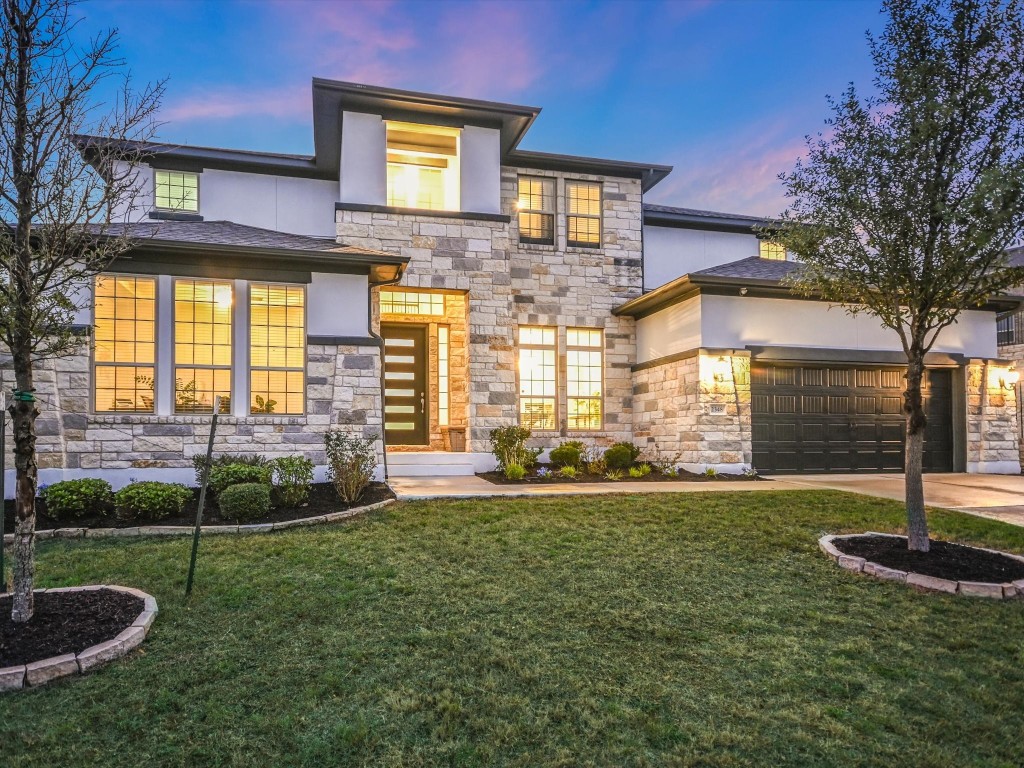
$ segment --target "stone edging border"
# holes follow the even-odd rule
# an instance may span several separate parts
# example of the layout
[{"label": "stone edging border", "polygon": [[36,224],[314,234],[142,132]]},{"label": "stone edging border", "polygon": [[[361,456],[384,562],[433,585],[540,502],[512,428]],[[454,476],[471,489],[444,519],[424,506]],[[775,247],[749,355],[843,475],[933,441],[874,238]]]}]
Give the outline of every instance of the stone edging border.
[{"label": "stone edging border", "polygon": [[[968,596],[1001,599],[1024,598],[1024,579],[1006,583],[955,581],[889,568],[860,557],[844,554],[831,543],[838,539],[845,539],[866,536],[883,536],[905,539],[904,536],[869,531],[861,534],[825,535],[818,540],[819,546],[823,552],[843,569],[869,575],[879,579],[903,582],[909,585],[923,590]],[[976,549],[997,554],[1024,562],[1024,557],[986,548],[976,547]]]},{"label": "stone edging border", "polygon": [[108,589],[133,595],[144,600],[144,607],[133,623],[114,638],[89,647],[76,654],[70,653],[16,666],[0,668],[0,692],[18,690],[28,687],[37,687],[56,679],[90,671],[94,668],[126,655],[145,639],[158,611],[155,598],[141,590],[115,585],[91,585],[85,586],[34,590],[36,594],[45,593],[84,592]]},{"label": "stone edging border", "polygon": [[[388,499],[368,505],[329,514],[280,522],[243,525],[201,525],[201,535],[220,534],[242,534],[265,533],[296,527],[304,527],[339,521],[375,510],[394,503],[397,499]],[[59,539],[106,538],[149,536],[192,536],[195,526],[170,526],[150,525],[124,528],[65,528],[40,530],[35,532],[36,540]],[[4,544],[14,544],[14,534],[7,534],[4,538]]]}]

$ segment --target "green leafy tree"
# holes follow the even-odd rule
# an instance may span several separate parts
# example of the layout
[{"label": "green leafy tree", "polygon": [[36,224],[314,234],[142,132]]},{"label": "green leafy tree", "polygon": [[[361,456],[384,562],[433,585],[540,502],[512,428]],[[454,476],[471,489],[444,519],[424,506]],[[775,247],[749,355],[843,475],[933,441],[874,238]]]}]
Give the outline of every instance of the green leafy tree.
[{"label": "green leafy tree", "polygon": [[851,84],[840,99],[829,99],[832,112],[825,131],[808,139],[807,157],[782,178],[790,203],[779,224],[766,228],[764,234],[781,243],[804,263],[791,280],[796,291],[842,305],[849,313],[869,313],[898,335],[908,363],[903,408],[906,419],[905,467],[909,549],[927,552],[929,544],[921,470],[926,416],[921,398],[926,356],[943,330],[955,322],[963,311],[983,305],[990,297],[1024,280],[1023,272],[1009,267],[1005,249],[1019,240],[1024,230],[1024,23],[1021,0],[887,0],[882,7],[888,19],[880,37],[867,36],[875,69],[874,94],[862,97]]},{"label": "green leafy tree", "polygon": [[[16,476],[12,621],[27,622],[33,614],[35,503],[38,479],[35,422],[40,413],[35,396],[34,368],[38,362],[78,352],[83,342],[72,333],[74,313],[82,303],[80,288],[132,245],[127,237],[109,228],[110,211],[134,208],[139,143],[152,137],[152,117],[163,92],[162,83],[133,93],[118,56],[116,32],[105,32],[79,46],[74,0],[0,0],[0,216],[5,225],[0,226],[0,341],[10,356],[16,390],[11,408]],[[76,135],[99,133],[116,141],[101,160],[90,159]],[[120,74],[124,79],[119,83],[110,79]]]}]

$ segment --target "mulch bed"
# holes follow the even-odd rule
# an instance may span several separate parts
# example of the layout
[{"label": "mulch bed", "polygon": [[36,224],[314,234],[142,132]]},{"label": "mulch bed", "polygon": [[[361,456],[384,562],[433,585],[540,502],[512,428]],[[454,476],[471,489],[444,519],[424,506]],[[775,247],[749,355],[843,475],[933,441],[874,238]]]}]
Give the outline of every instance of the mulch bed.
[{"label": "mulch bed", "polygon": [[35,610],[31,620],[23,625],[11,622],[12,596],[0,597],[0,667],[20,665],[70,653],[78,653],[94,645],[113,639],[135,621],[144,608],[144,600],[133,595],[107,589],[103,590],[36,594],[34,600]]},{"label": "mulch bed", "polygon": [[889,568],[955,581],[967,581],[1003,583],[1024,579],[1024,562],[995,553],[968,546],[943,541],[931,540],[929,553],[908,550],[906,538],[885,536],[860,536],[833,539],[832,544],[844,554],[859,557]]},{"label": "mulch bed", "polygon": [[[368,505],[396,497],[385,483],[371,483],[357,503],[348,505],[339,498],[335,489],[330,483],[316,483],[311,486],[308,503],[294,508],[274,507],[266,517],[248,521],[244,524],[256,524],[280,522],[323,515]],[[134,520],[126,521],[118,519],[112,512],[108,515],[87,517],[58,521],[47,514],[45,502],[41,497],[36,500],[36,530],[60,528],[127,528],[147,525],[194,526],[198,502],[198,489],[196,489],[193,499],[185,508],[182,514],[157,521]],[[238,521],[221,517],[214,495],[208,492],[203,519],[203,525],[235,525]],[[5,506],[5,533],[12,533],[14,529],[14,508],[12,500],[7,500]]]},{"label": "mulch bed", "polygon": [[[602,483],[612,485],[622,482],[645,482],[660,483],[741,481],[763,481],[767,478],[737,474],[719,473],[713,477],[680,469],[677,477],[667,476],[655,471],[642,478],[633,478],[625,472],[620,480],[608,480],[602,475],[581,473],[572,479],[562,477],[548,465],[539,465],[521,480],[508,480],[503,473],[495,471],[482,473],[476,473],[478,477],[497,485],[519,485],[528,484],[539,485],[561,483]],[[551,474],[546,477],[537,476],[536,471],[542,468],[551,469]]]}]

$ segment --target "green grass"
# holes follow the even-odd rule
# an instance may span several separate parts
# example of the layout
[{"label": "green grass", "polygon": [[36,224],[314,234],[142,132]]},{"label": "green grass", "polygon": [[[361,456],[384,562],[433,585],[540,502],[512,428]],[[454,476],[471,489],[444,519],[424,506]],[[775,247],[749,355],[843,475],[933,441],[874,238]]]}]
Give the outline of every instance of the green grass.
[{"label": "green grass", "polygon": [[[900,505],[855,495],[806,491],[400,503],[357,522],[264,536],[207,538],[202,544],[196,592],[189,603],[182,596],[189,540],[47,542],[40,546],[39,573],[42,586],[111,582],[136,586],[156,595],[162,612],[139,652],[85,677],[0,698],[0,764],[77,766],[202,765],[829,766],[1018,766],[1024,763],[1024,604],[919,594],[903,586],[842,572],[817,550],[822,532],[901,529]],[[932,512],[934,535],[1024,553],[1024,529],[954,513]]]}]

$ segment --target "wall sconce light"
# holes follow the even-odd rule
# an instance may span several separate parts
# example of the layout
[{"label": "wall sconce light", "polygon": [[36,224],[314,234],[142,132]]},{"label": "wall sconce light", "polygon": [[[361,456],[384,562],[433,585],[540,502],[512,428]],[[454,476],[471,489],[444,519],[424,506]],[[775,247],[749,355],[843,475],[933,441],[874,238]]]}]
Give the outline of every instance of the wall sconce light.
[{"label": "wall sconce light", "polygon": [[713,378],[716,383],[721,383],[725,381],[728,374],[731,373],[731,366],[724,356],[720,356],[713,365]]},{"label": "wall sconce light", "polygon": [[1020,380],[1020,373],[1012,368],[1007,370],[1005,374],[999,378],[999,382],[1001,387],[1006,390],[1012,390]]}]

